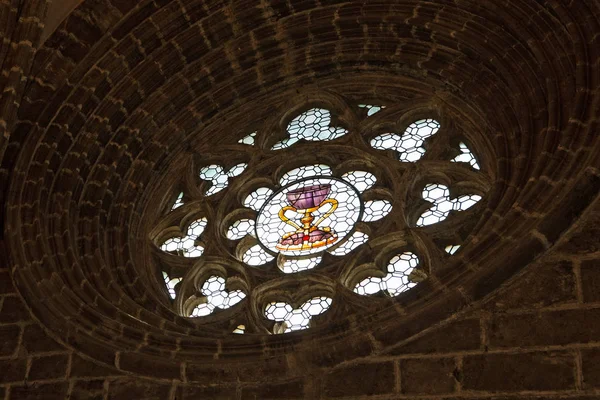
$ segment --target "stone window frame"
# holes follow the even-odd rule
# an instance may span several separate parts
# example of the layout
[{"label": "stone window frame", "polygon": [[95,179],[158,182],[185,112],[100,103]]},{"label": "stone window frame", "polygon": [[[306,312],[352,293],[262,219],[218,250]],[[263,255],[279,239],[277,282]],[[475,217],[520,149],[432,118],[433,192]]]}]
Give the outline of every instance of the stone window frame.
[{"label": "stone window frame", "polygon": [[[389,259],[406,251],[415,253],[420,261],[417,276],[420,282],[432,276],[436,279],[434,272],[453,255],[443,251],[449,245],[464,245],[477,220],[471,216],[481,214],[492,179],[491,161],[485,157],[487,151],[479,151],[480,144],[474,145],[472,138],[481,133],[475,132],[465,135],[450,111],[431,102],[421,101],[396,105],[390,102],[370,99],[349,99],[330,91],[316,91],[290,101],[291,105],[278,115],[267,117],[261,124],[252,124],[246,129],[237,129],[239,138],[230,143],[219,143],[214,146],[225,152],[217,155],[194,152],[185,164],[183,177],[171,189],[163,201],[162,211],[167,214],[149,235],[157,245],[175,221],[193,220],[190,214],[206,216],[209,220],[207,230],[212,237],[212,250],[225,249],[199,258],[176,263],[176,269],[171,266],[173,257],[153,251],[155,273],[167,269],[183,280],[175,290],[179,293],[172,306],[177,314],[184,316],[190,312],[190,301],[183,299],[198,291],[198,276],[208,277],[207,273],[198,271],[215,270],[211,263],[221,266],[218,275],[226,279],[228,291],[230,281],[237,288],[249,290],[243,304],[200,318],[192,318],[193,324],[219,326],[224,333],[235,331],[238,325],[244,325],[247,333],[272,333],[274,323],[263,316],[264,302],[284,300],[295,306],[312,297],[329,295],[333,300],[332,308],[311,322],[311,328],[328,325],[348,311],[346,305],[337,306],[339,302],[354,304],[357,310],[375,312],[387,303],[389,297],[381,293],[359,298],[351,289],[369,274],[384,275]],[[259,284],[248,275],[265,275],[241,261],[241,255],[253,240],[246,238],[238,240],[235,249],[226,238],[226,231],[232,222],[241,218],[254,218],[253,212],[242,206],[243,199],[253,190],[265,184],[274,185],[287,171],[300,166],[319,162],[331,166],[335,176],[354,170],[363,170],[374,174],[378,180],[375,188],[367,191],[362,201],[380,198],[394,201],[394,209],[404,210],[405,229],[414,230],[413,236],[396,232],[380,233],[369,239],[368,251],[354,250],[336,262],[337,267],[320,272],[318,266],[312,270],[280,277],[272,276]],[[384,132],[402,132],[413,122],[426,118],[438,120],[441,127],[437,134],[425,141],[426,154],[416,163],[400,162],[392,150],[374,150],[369,143],[372,138]],[[314,107],[321,107],[331,111],[331,126],[344,126],[349,133],[333,141],[300,142],[285,149],[270,150],[271,146],[285,137],[286,124],[299,114]],[[447,220],[427,227],[416,227],[416,220],[431,204],[421,199],[421,191],[428,182],[448,185],[451,199],[466,194],[478,194],[484,198],[469,212],[451,213]],[[204,196],[211,183],[199,179],[198,172],[203,166],[222,162],[225,170],[241,163],[248,163],[246,170],[222,191],[210,196]],[[454,158],[462,154],[461,143],[466,144],[476,158],[481,169],[475,170],[470,163],[450,163]],[[338,152],[357,153],[356,144],[362,144],[361,151],[371,157],[341,160],[324,149],[334,149]],[[390,179],[389,169],[402,169],[405,175],[394,185]],[[291,296],[270,286],[269,280],[275,280],[295,293]],[[373,233],[369,223],[357,222],[357,230],[369,234]],[[181,190],[184,194],[184,205],[174,210],[169,210],[179,196]],[[386,106],[370,116],[365,103]],[[255,165],[268,152],[273,154],[270,161]],[[249,135],[253,135],[253,146],[241,142]],[[310,146],[319,146],[319,152],[307,151]],[[162,278],[156,284],[166,289]],[[312,284],[314,289],[298,290]],[[182,233],[185,224],[180,223],[179,227]],[[264,173],[265,169],[273,171],[270,175]],[[314,277],[318,277],[319,285],[315,285]],[[186,268],[192,272],[181,275]],[[330,276],[335,269],[338,277]],[[396,163],[381,163],[396,159]],[[276,300],[271,293],[279,293]],[[289,154],[300,155],[294,159]],[[195,208],[204,212],[192,212]]]}]

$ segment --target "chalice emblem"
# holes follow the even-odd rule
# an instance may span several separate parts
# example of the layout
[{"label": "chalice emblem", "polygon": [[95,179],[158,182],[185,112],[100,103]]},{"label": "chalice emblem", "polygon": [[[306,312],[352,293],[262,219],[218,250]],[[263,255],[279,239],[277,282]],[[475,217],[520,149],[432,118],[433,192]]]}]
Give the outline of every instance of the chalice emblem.
[{"label": "chalice emblem", "polygon": [[[317,184],[292,190],[286,193],[287,202],[291,205],[281,208],[278,214],[279,218],[287,224],[295,228],[296,232],[290,232],[283,235],[275,247],[279,250],[290,251],[307,250],[329,245],[337,241],[338,237],[336,233],[329,226],[319,226],[322,222],[334,213],[338,206],[338,201],[328,197],[331,190],[331,184]],[[331,207],[326,211],[315,221],[313,214],[323,207],[328,205]],[[289,212],[298,213],[299,223],[285,215]]]}]

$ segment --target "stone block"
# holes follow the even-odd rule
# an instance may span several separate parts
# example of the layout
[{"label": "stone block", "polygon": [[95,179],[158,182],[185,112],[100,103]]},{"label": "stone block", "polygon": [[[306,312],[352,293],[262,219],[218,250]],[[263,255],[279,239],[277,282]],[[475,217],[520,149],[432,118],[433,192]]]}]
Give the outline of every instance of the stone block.
[{"label": "stone block", "polygon": [[598,321],[600,317],[600,308],[598,309],[581,309],[550,311],[545,312],[519,315],[509,315],[505,314],[493,316],[490,323],[488,335],[490,348],[507,347],[519,347],[549,345],[562,345],[566,344],[595,342],[600,340],[600,325]]},{"label": "stone block", "polygon": [[69,400],[104,400],[104,380],[100,379],[101,380],[94,380],[88,381],[82,380],[78,380],[74,383]]},{"label": "stone block", "polygon": [[342,397],[351,394],[355,396],[364,395],[375,395],[393,393],[395,389],[395,379],[394,364],[391,362],[382,362],[380,363],[366,363],[339,368],[332,371],[324,377],[324,384],[323,391],[326,396],[331,397]]},{"label": "stone block", "polygon": [[242,399],[262,400],[275,399],[304,399],[304,383],[301,381],[293,381],[289,382],[276,384],[262,384],[258,386],[250,387],[242,387]]},{"label": "stone block", "polygon": [[206,400],[227,400],[236,398],[237,388],[234,386],[214,386],[202,387],[185,385],[178,388],[177,391],[176,399],[191,400],[195,400],[199,399]]},{"label": "stone block", "polygon": [[170,379],[177,380],[181,379],[181,372],[180,365],[174,362],[162,361],[157,358],[150,357],[136,353],[122,353],[119,362],[119,367],[124,370],[138,374],[149,376],[159,377],[165,379]]},{"label": "stone block", "polygon": [[594,388],[600,388],[600,349],[581,350],[582,356],[582,361],[583,383],[585,389]]},{"label": "stone block", "polygon": [[584,302],[600,302],[600,258],[595,260],[587,260],[582,262],[581,267],[581,280]]},{"label": "stone block", "polygon": [[118,371],[117,369],[104,366],[81,357],[76,354],[72,354],[71,369],[70,377],[92,377],[111,376],[115,376],[122,375],[122,372]]},{"label": "stone block", "polygon": [[19,297],[13,296],[5,296],[3,302],[0,314],[0,323],[11,323],[24,322],[30,320],[30,315],[28,311],[25,307]]},{"label": "stone block", "polygon": [[528,308],[545,307],[556,304],[577,302],[576,291],[575,277],[572,264],[568,261],[558,261],[554,262],[538,263],[529,267],[530,269],[521,277],[515,281],[503,295],[495,296],[492,300],[487,303],[485,307],[489,309],[519,309]]},{"label": "stone block", "polygon": [[5,356],[9,356],[13,354],[18,344],[20,333],[21,335],[21,328],[16,325],[4,325],[0,327],[0,357]]},{"label": "stone block", "polygon": [[572,232],[563,242],[562,240],[558,247],[558,251],[567,254],[586,254],[600,251],[600,241],[597,240],[600,236],[600,202],[596,202],[592,209],[588,211],[586,218],[583,218],[578,221],[579,228]]},{"label": "stone block", "polygon": [[25,381],[26,369],[27,361],[24,357],[19,359],[11,360],[0,360],[0,384],[4,383],[19,382]]},{"label": "stone block", "polygon": [[59,383],[39,384],[35,383],[21,386],[11,386],[10,399],[13,400],[51,400],[66,399],[68,398],[67,393],[69,384],[66,382]]},{"label": "stone block", "polygon": [[396,355],[415,353],[439,353],[472,350],[478,350],[481,346],[481,332],[479,319],[464,319],[466,320],[455,321],[433,330],[400,347],[395,348],[389,352],[389,354]]},{"label": "stone block", "polygon": [[446,358],[432,359],[428,358],[426,359],[407,359],[401,360],[400,366],[401,376],[401,385],[402,393],[407,394],[444,394],[453,392],[456,381],[454,374],[456,369],[454,358]]},{"label": "stone block", "polygon": [[41,326],[35,324],[25,326],[23,337],[22,346],[26,349],[28,353],[32,353],[56,351],[64,349],[64,347],[58,343],[44,332]]},{"label": "stone block", "polygon": [[69,356],[66,354],[61,354],[59,355],[54,355],[35,358],[32,359],[31,367],[28,376],[28,381],[65,378],[67,370]]},{"label": "stone block", "polygon": [[462,384],[463,390],[500,391],[549,390],[569,390],[575,388],[575,363],[573,355],[569,353],[555,353],[542,352],[538,353],[512,354],[488,354],[469,356],[465,356],[463,360],[462,373],[463,377]]},{"label": "stone block", "polygon": [[112,381],[109,381],[108,400],[144,399],[145,400],[162,400],[169,399],[169,395],[171,388],[171,384],[163,384],[146,380],[140,380],[132,377],[130,378],[125,378]]},{"label": "stone block", "polygon": [[15,291],[10,275],[8,271],[0,271],[0,295],[12,293],[16,292]]}]

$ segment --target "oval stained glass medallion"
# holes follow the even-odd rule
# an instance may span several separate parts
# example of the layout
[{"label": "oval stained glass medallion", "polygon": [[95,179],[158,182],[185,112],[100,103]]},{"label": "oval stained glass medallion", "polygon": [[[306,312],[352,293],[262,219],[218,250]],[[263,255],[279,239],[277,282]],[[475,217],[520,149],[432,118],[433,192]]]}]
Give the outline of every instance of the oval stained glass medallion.
[{"label": "oval stained glass medallion", "polygon": [[314,177],[295,181],[276,192],[267,200],[259,212],[256,225],[256,236],[263,247],[272,254],[281,253],[288,256],[301,256],[321,252],[343,241],[353,230],[355,224],[360,220],[363,206],[358,191],[346,181],[330,177]]}]

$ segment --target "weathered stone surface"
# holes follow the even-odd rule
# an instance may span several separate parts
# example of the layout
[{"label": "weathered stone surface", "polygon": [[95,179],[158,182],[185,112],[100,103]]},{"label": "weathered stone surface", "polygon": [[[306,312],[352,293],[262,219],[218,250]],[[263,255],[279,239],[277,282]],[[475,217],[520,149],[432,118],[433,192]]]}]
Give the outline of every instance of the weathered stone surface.
[{"label": "weathered stone surface", "polygon": [[67,383],[36,383],[29,385],[19,385],[11,387],[10,399],[15,400],[36,400],[63,399],[67,397],[68,387]]},{"label": "weathered stone surface", "polygon": [[413,353],[439,353],[476,350],[481,348],[481,337],[480,320],[476,318],[463,320],[455,321],[426,333],[422,336],[390,351],[390,354],[399,355]]},{"label": "weathered stone surface", "polygon": [[69,356],[66,353],[61,355],[53,355],[34,358],[32,360],[31,366],[29,371],[28,378],[33,381],[38,380],[55,379],[66,378],[67,369]]},{"label": "weathered stone surface", "polygon": [[[596,0],[444,1],[303,1],[90,0],[58,2],[13,0],[0,2],[0,392],[0,399],[151,399],[386,398],[521,400],[594,400],[600,387],[599,353],[600,251],[600,161],[600,99],[600,5]],[[273,263],[265,268],[235,268],[236,243],[223,238],[223,218],[238,207],[253,182],[241,176],[231,187],[241,191],[207,198],[197,175],[201,163],[232,162],[249,162],[249,170],[270,186],[293,164],[327,163],[341,172],[358,167],[380,173],[375,192],[393,201],[393,218],[365,224],[371,241],[346,258],[325,257],[318,269],[284,277]],[[200,211],[211,217],[206,254],[234,272],[248,287],[246,302],[214,318],[188,320],[184,302],[168,298],[156,266],[187,273],[203,260],[175,260],[155,247],[165,231],[181,229]],[[294,279],[290,297],[309,289],[307,277],[335,299],[331,314],[316,318],[309,331],[285,335],[268,335],[256,289],[274,279]],[[360,273],[405,248],[417,253],[430,278],[397,297],[354,295],[350,278],[339,279],[340,274]],[[352,134],[329,143],[301,143],[270,158],[269,147],[285,135],[286,125],[298,111],[319,106],[333,109],[333,123],[347,127]],[[440,118],[443,134],[425,141],[422,163],[401,163],[392,151],[375,152],[367,145],[376,134],[401,131],[419,118]],[[424,206],[420,190],[431,180],[449,185],[454,196],[477,192],[485,198],[468,212],[454,212],[445,222],[420,229],[413,226]],[[185,189],[187,205],[158,235],[153,232],[169,209],[168,200]],[[475,153],[480,172],[458,162],[446,168],[441,164],[457,156],[462,141]],[[386,105],[386,109],[366,119],[363,102]],[[258,131],[254,148],[236,142],[251,131]],[[444,245],[462,244],[454,257],[443,253]],[[240,322],[249,326],[246,335],[230,335]]]},{"label": "weathered stone surface", "polygon": [[592,349],[588,350],[582,350],[582,365],[583,383],[585,388],[596,388],[600,387],[600,349]]},{"label": "weathered stone surface", "polygon": [[400,365],[401,375],[401,383],[402,393],[407,394],[443,394],[452,393],[455,389],[456,379],[454,375],[456,368],[455,360],[451,358],[442,358],[438,359],[410,359],[402,360]]},{"label": "weathered stone surface", "polygon": [[291,382],[273,385],[263,384],[257,387],[243,387],[241,394],[242,398],[253,399],[259,400],[260,399],[301,399],[306,398],[304,391],[304,381],[294,381]]},{"label": "weathered stone surface", "polygon": [[17,325],[7,325],[3,326],[0,326],[0,357],[12,355],[15,351],[20,338],[21,328]]},{"label": "weathered stone surface", "polygon": [[534,263],[531,267],[531,271],[525,275],[511,286],[509,291],[503,296],[500,296],[489,301],[487,306],[492,310],[505,309],[518,309],[540,307],[546,307],[557,304],[566,303],[572,303],[577,301],[576,279],[572,263],[568,261],[554,261],[545,263],[539,262]]},{"label": "weathered stone surface", "polygon": [[125,379],[113,380],[109,381],[108,399],[113,400],[117,400],[127,398],[135,398],[151,400],[162,400],[168,398],[171,387],[169,384],[162,384],[154,382],[136,380],[127,378]]},{"label": "weathered stone surface", "polygon": [[387,362],[384,363],[376,363],[360,364],[336,369],[325,376],[323,391],[326,397],[341,397],[345,396],[349,393],[356,395],[375,395],[395,392],[395,376],[393,363]]},{"label": "weathered stone surface", "polygon": [[495,348],[502,347],[522,347],[546,345],[563,345],[573,343],[582,343],[597,342],[600,338],[600,326],[597,322],[600,317],[600,309],[575,309],[571,310],[561,310],[519,315],[508,314],[495,316],[491,318],[489,334],[489,346]]},{"label": "weathered stone surface", "polygon": [[3,371],[0,375],[0,383],[23,382],[26,378],[26,372],[27,360],[23,358],[18,359],[8,360],[0,360],[0,371]]},{"label": "weathered stone surface", "polygon": [[582,262],[581,267],[581,276],[583,300],[586,302],[600,302],[600,259],[595,259],[593,260],[587,260]]},{"label": "weathered stone surface", "polygon": [[559,354],[551,353],[528,353],[524,354],[492,354],[464,357],[462,371],[463,376],[462,387],[466,390],[499,391],[540,390],[565,390],[574,389],[575,385],[574,359],[570,353]]},{"label": "weathered stone surface", "polygon": [[80,380],[76,381],[70,394],[70,399],[81,400],[87,399],[90,400],[104,400],[104,388],[105,380],[96,380],[86,381]]}]

